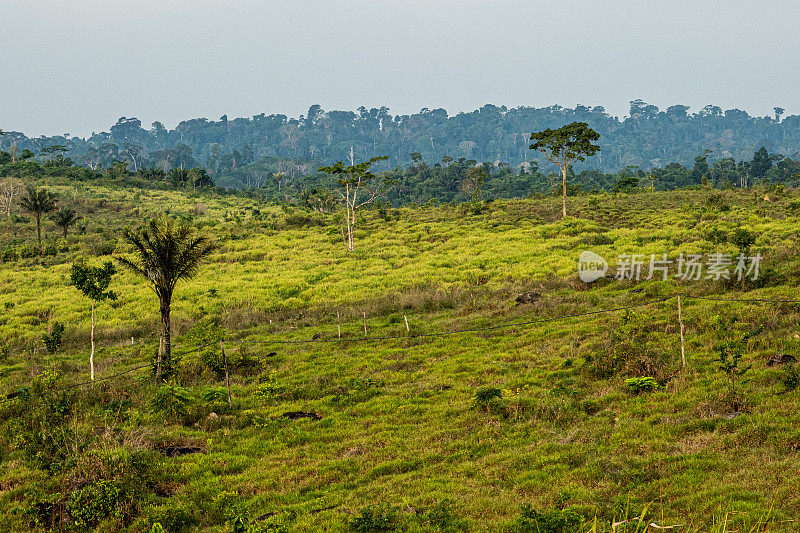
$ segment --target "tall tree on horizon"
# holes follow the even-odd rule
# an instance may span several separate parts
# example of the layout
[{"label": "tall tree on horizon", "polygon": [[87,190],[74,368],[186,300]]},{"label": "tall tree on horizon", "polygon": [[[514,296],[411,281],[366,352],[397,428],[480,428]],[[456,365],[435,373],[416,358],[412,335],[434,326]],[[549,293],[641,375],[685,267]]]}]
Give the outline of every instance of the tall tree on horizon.
[{"label": "tall tree on horizon", "polygon": [[562,173],[562,216],[566,218],[567,173],[571,165],[578,161],[584,161],[586,157],[591,156],[600,150],[600,146],[591,143],[601,136],[584,122],[574,122],[554,130],[550,129],[532,133],[530,139],[534,143],[528,148],[539,151],[560,169]]}]

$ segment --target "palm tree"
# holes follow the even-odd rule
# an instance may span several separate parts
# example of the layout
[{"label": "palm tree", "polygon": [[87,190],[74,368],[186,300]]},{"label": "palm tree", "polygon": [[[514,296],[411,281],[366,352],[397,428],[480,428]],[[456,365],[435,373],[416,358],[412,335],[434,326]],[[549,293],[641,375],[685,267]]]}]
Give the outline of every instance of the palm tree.
[{"label": "palm tree", "polygon": [[29,185],[24,196],[20,200],[20,205],[22,209],[36,217],[39,254],[41,255],[42,251],[41,236],[41,216],[55,210],[56,206],[56,195],[44,189],[37,189],[36,187]]},{"label": "palm tree", "polygon": [[163,353],[159,350],[156,373],[159,378],[162,373],[162,365],[166,374],[171,371],[171,340],[170,309],[173,292],[178,281],[194,277],[197,273],[202,260],[216,248],[215,244],[208,236],[197,234],[195,228],[185,223],[177,223],[171,218],[163,217],[152,221],[139,231],[124,230],[123,238],[133,249],[133,258],[117,257],[120,264],[148,281],[159,299],[163,345]]},{"label": "palm tree", "polygon": [[68,233],[68,229],[77,222],[80,218],[74,210],[67,208],[63,208],[52,215],[51,219],[57,226],[63,230],[64,237],[66,238]]}]

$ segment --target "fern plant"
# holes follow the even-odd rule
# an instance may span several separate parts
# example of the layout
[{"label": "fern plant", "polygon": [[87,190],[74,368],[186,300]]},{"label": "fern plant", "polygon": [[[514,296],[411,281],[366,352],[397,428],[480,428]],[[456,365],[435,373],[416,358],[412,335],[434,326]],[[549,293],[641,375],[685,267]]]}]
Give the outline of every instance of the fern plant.
[{"label": "fern plant", "polygon": [[644,377],[637,377],[626,379],[625,383],[635,395],[645,392],[651,392],[660,388],[660,384],[652,377],[646,376]]},{"label": "fern plant", "polygon": [[190,391],[170,381],[159,388],[153,402],[153,406],[156,411],[166,414],[168,419],[172,420],[178,417],[186,414],[193,398]]}]

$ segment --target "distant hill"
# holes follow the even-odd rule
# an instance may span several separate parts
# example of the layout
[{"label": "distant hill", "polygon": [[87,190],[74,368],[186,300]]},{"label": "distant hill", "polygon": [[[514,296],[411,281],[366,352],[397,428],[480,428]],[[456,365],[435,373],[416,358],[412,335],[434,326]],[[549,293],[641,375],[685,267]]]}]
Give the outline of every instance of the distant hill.
[{"label": "distant hill", "polygon": [[445,156],[479,161],[502,161],[514,165],[540,158],[528,149],[528,136],[533,131],[555,127],[574,121],[584,121],[600,133],[602,152],[577,168],[613,171],[633,165],[646,169],[665,166],[674,161],[690,166],[698,154],[711,150],[710,161],[728,158],[748,161],[762,145],[771,153],[796,158],[800,152],[800,115],[783,117],[783,109],[775,108],[775,117],[756,117],[737,109],[723,111],[720,107],[709,105],[695,113],[689,113],[689,106],[675,105],[662,110],[641,100],[632,101],[629,116],[621,119],[610,115],[600,106],[567,108],[556,106],[541,108],[486,105],[472,112],[449,115],[445,109],[424,109],[412,115],[391,115],[387,107],[369,109],[362,107],[355,111],[326,111],[316,104],[298,118],[262,114],[249,118],[228,119],[226,115],[216,121],[200,118],[183,121],[170,131],[157,121],[148,129],[143,128],[140,119],[123,117],[106,132],[97,133],[86,139],[64,136],[29,138],[19,132],[9,132],[0,139],[0,150],[16,144],[20,150],[27,148],[37,152],[51,145],[66,145],[73,160],[85,166],[109,168],[114,159],[128,162],[132,170],[144,167],[203,166],[214,172],[218,169],[235,169],[260,157],[289,158],[302,161],[330,162],[346,158],[350,146],[354,146],[358,160],[377,155],[389,155],[388,168],[411,163],[411,153],[419,153],[428,164],[436,164]]}]

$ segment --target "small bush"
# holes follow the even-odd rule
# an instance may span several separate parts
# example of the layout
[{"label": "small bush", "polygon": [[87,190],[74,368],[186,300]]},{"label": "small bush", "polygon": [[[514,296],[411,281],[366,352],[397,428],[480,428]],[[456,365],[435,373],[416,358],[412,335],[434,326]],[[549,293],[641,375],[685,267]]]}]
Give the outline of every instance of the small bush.
[{"label": "small bush", "polygon": [[8,249],[3,250],[2,254],[0,254],[0,261],[4,263],[17,261],[18,255],[15,249],[11,248],[6,248]]},{"label": "small bush", "polygon": [[723,229],[719,228],[714,228],[706,235],[705,239],[709,242],[716,244],[723,244],[727,243],[728,239],[728,234]]},{"label": "small bush", "polygon": [[25,259],[29,259],[37,257],[39,255],[38,250],[35,245],[29,244],[24,246],[19,250],[19,254],[20,258]]},{"label": "small bush", "polygon": [[529,504],[524,504],[521,509],[521,516],[515,521],[515,531],[522,533],[573,533],[580,530],[582,523],[582,517],[571,508],[563,509],[551,509],[543,511],[536,510]]},{"label": "small bush", "polygon": [[660,387],[659,383],[652,377],[646,376],[644,377],[638,377],[626,379],[625,383],[635,395],[645,392],[652,392]]},{"label": "small bush", "polygon": [[502,399],[502,391],[497,388],[485,388],[477,390],[473,400],[476,405],[483,408],[487,407],[490,402],[494,399]]},{"label": "small bush", "polygon": [[285,226],[288,228],[296,228],[320,226],[325,226],[326,224],[325,220],[317,217],[300,214],[288,214],[285,220]]},{"label": "small bush", "polygon": [[121,519],[123,515],[117,507],[122,500],[123,492],[121,488],[114,483],[101,479],[82,488],[70,495],[67,506],[72,519],[73,527],[83,530],[92,528],[102,521],[110,519]]},{"label": "small bush", "polygon": [[203,400],[210,403],[214,403],[218,402],[227,401],[227,390],[222,387],[210,387],[204,391],[203,390],[202,396]]},{"label": "small bush", "polygon": [[188,412],[188,408],[192,401],[191,393],[186,389],[171,382],[166,384],[159,388],[153,401],[154,410],[167,415],[168,419],[173,419],[184,416]]},{"label": "small bush", "polygon": [[363,508],[359,512],[350,522],[350,529],[359,533],[387,532],[396,530],[400,526],[401,520],[400,512],[398,508],[389,504],[383,504],[379,506],[374,505]]},{"label": "small bush", "polygon": [[55,256],[58,254],[60,247],[56,241],[51,240],[46,243],[43,250],[43,255],[48,256]]},{"label": "small bush", "polygon": [[756,240],[756,236],[748,230],[744,228],[737,228],[730,237],[729,242],[737,247],[741,253],[747,254]]},{"label": "small bush", "polygon": [[[194,514],[194,509],[189,505],[183,502],[160,505],[157,507],[151,507],[148,513],[152,521],[159,524],[161,527],[160,531],[165,531],[170,533],[174,533],[194,531],[198,523],[198,519]],[[154,527],[154,531],[158,531]]]},{"label": "small bush", "polygon": [[64,325],[56,321],[51,328],[51,333],[43,335],[43,339],[46,349],[49,354],[54,354],[61,348],[63,333],[65,329]]},{"label": "small bush", "polygon": [[786,391],[793,391],[797,389],[800,384],[800,373],[797,369],[797,364],[791,364],[783,366],[783,374],[781,378],[781,381],[784,386]]},{"label": "small bush", "polygon": [[450,506],[450,501],[444,500],[424,514],[422,520],[423,524],[428,524],[436,531],[447,533],[465,531],[468,526],[467,522],[454,514]]},{"label": "small bush", "polygon": [[706,203],[709,207],[717,209],[720,211],[730,211],[730,206],[725,200],[721,193],[716,193],[711,195],[707,198]]}]

